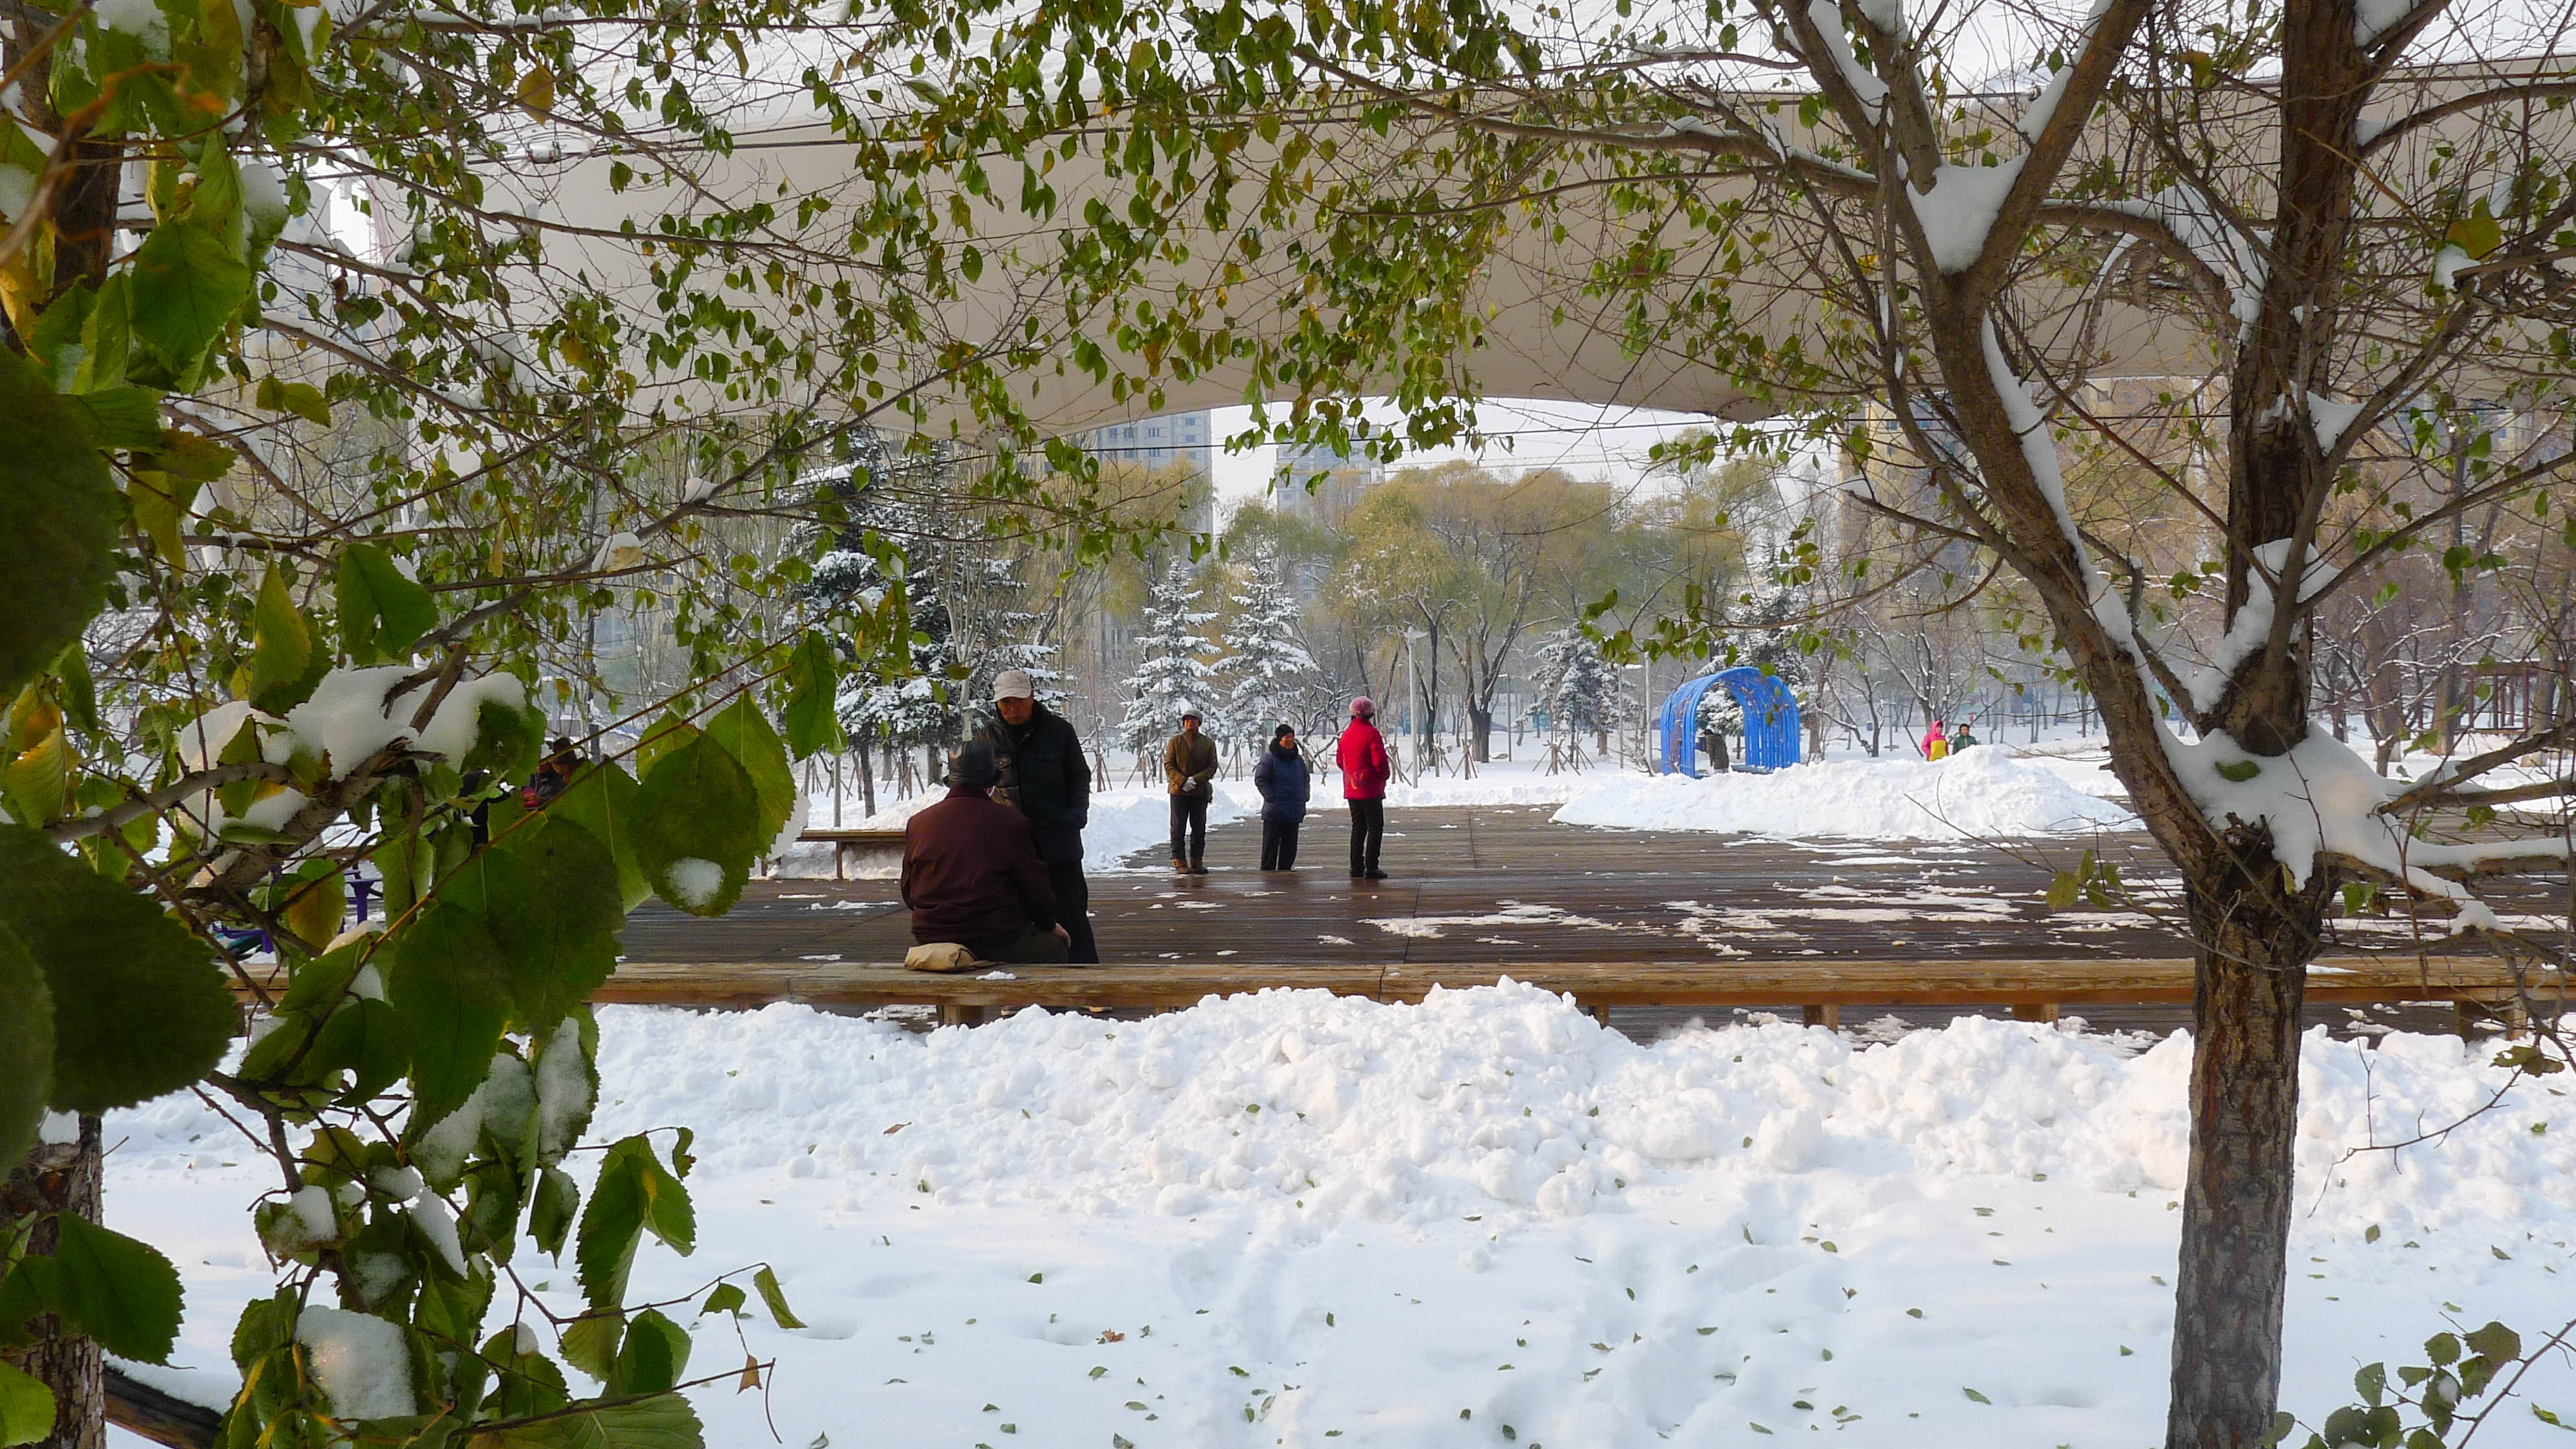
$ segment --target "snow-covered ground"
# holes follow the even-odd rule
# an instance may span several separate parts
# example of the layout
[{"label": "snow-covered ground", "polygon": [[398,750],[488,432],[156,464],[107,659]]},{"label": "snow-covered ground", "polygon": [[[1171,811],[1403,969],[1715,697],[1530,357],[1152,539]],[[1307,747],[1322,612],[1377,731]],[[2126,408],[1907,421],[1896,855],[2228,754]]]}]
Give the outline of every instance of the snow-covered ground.
[{"label": "snow-covered ground", "polygon": [[[1475,776],[1427,775],[1389,788],[1390,809],[1556,805],[1559,822],[1611,828],[1708,831],[1806,839],[1913,840],[2026,837],[2136,828],[2102,739],[2058,730],[2035,742],[1991,742],[1934,764],[1899,742],[1874,758],[1849,747],[1829,748],[1825,758],[1765,776],[1742,772],[1699,779],[1650,775],[1609,762],[1588,761],[1585,770],[1545,774],[1542,747],[1524,744],[1524,758],[1480,765]],[[1168,836],[1168,797],[1160,787],[1126,787],[1096,791],[1085,841],[1086,871],[1097,874],[1161,868]],[[1261,801],[1248,779],[1221,779],[1209,813],[1211,826],[1257,815]],[[855,801],[845,801],[845,817],[868,828],[899,829],[911,814],[940,798],[936,793],[895,802],[862,822]],[[2419,779],[2443,763],[2440,757],[2412,753],[2392,762],[2392,774]],[[1329,817],[1341,811],[1337,780],[1318,779],[1312,812]],[[2553,778],[2549,761],[2499,773],[2498,785]],[[2474,736],[2460,742],[2464,755],[2497,742]],[[811,869],[829,875],[829,854],[817,854]],[[810,817],[819,823],[829,818],[827,802],[817,802]]]},{"label": "snow-covered ground", "polygon": [[1562,823],[1644,829],[1734,832],[1793,838],[1840,837],[1881,840],[2017,837],[2133,827],[2138,823],[2127,809],[2070,784],[2059,771],[2021,760],[2003,747],[1981,746],[1936,763],[1912,757],[1826,760],[1763,774],[1738,773],[1701,778],[1622,776],[1574,796],[1552,817]]},{"label": "snow-covered ground", "polygon": [[[1564,1000],[1508,983],[1403,1006],[1276,990],[1136,1022],[1032,1013],[924,1036],[784,1005],[737,1015],[603,1008],[601,1137],[684,1123],[697,1129],[700,1250],[687,1260],[647,1247],[633,1289],[642,1298],[698,1293],[715,1272],[771,1261],[805,1329],[750,1323],[748,1349],[780,1363],[772,1394],[698,1393],[715,1444],[873,1444],[1189,1446],[1734,1444],[1815,1430],[1865,1445],[2136,1445],[2160,1437],[2189,1048],[1979,1018],[1865,1047],[1822,1030],[1749,1022],[1633,1045]],[[2502,1076],[2457,1039],[2389,1035],[2373,1050],[2312,1035],[2307,1042],[2285,1400],[2305,1412],[2345,1402],[2358,1363],[2407,1360],[2446,1321],[2554,1328],[2566,1318],[2576,1191],[2576,1112],[2559,1089],[2533,1083],[2452,1134],[2396,1152],[2353,1153],[2466,1115]],[[275,1179],[209,1110],[182,1096],[110,1119],[109,1220],[174,1248],[192,1294],[181,1354],[202,1389],[226,1385],[224,1343],[241,1301],[268,1288],[245,1210]],[[578,1301],[572,1273],[531,1254],[518,1267],[560,1309]],[[2497,1446],[2558,1442],[2520,1408],[2479,1437]],[[739,1360],[729,1328],[700,1324],[700,1372]],[[2527,1385],[2544,1404],[2576,1409],[2576,1377],[2558,1368]]]}]

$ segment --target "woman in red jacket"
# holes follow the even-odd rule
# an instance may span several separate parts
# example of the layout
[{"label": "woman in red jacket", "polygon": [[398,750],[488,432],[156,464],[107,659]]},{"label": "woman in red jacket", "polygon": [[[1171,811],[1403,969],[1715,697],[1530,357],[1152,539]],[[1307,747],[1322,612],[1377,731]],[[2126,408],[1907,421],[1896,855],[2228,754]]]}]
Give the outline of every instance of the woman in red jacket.
[{"label": "woman in red jacket", "polygon": [[1392,771],[1383,738],[1373,723],[1374,703],[1366,697],[1358,697],[1350,704],[1351,721],[1339,738],[1335,760],[1343,778],[1345,797],[1352,821],[1351,878],[1375,881],[1387,878],[1378,863],[1384,828],[1384,795]]}]

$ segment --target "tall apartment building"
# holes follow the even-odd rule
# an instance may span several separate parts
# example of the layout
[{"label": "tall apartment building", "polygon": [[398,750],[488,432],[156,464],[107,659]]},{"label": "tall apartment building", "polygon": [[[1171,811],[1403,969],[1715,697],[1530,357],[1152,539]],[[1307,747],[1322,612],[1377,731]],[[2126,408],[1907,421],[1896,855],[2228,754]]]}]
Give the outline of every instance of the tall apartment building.
[{"label": "tall apartment building", "polygon": [[[1356,457],[1327,446],[1279,447],[1271,488],[1271,504],[1280,515],[1300,518],[1323,528],[1337,528],[1363,495],[1386,479],[1384,464],[1364,455]],[[1318,473],[1324,476],[1322,482],[1310,484]]]},{"label": "tall apartment building", "polygon": [[1104,462],[1125,462],[1156,471],[1178,464],[1193,467],[1203,473],[1212,472],[1215,446],[1211,411],[1202,410],[1152,417],[1091,430],[1076,439],[1078,445]]}]

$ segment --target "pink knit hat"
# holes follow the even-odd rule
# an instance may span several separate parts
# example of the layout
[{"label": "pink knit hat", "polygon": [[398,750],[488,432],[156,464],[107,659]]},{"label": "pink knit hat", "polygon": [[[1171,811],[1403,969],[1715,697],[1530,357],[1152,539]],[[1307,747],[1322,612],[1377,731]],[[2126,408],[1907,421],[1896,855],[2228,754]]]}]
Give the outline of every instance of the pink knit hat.
[{"label": "pink knit hat", "polygon": [[1376,709],[1372,700],[1365,696],[1354,698],[1350,706],[1350,715],[1355,718],[1372,718]]}]

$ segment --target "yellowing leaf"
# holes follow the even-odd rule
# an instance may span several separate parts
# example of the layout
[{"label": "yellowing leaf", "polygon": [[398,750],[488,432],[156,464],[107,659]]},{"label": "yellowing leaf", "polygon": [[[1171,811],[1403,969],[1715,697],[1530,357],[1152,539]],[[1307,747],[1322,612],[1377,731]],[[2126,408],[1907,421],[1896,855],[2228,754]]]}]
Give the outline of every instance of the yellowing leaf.
[{"label": "yellowing leaf", "polygon": [[548,68],[541,65],[532,68],[521,77],[515,89],[516,99],[521,106],[532,113],[541,116],[549,114],[553,108],[556,96],[556,82]]}]

